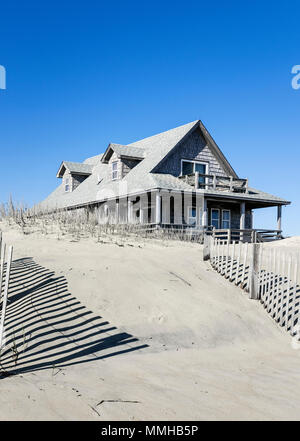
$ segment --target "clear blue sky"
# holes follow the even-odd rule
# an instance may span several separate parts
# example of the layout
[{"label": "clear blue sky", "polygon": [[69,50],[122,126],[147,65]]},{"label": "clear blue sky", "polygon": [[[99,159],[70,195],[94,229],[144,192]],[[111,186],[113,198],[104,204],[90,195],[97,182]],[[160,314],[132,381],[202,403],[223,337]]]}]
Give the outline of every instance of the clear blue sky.
[{"label": "clear blue sky", "polygon": [[[159,1],[144,2],[58,1],[2,2],[0,14],[0,64],[7,69],[7,90],[0,90],[1,173],[0,178],[1,200],[7,200],[10,192],[15,200],[33,203],[45,198],[57,185],[56,172],[61,160],[82,161],[87,157],[103,152],[109,142],[128,143],[197,119],[202,120],[241,177],[248,177],[252,186],[291,200],[293,205],[283,209],[283,227],[286,234],[300,234],[300,149],[300,90],[291,88],[292,66],[300,63],[300,2],[242,1]],[[276,227],[276,209],[258,210],[255,216],[256,227]]]}]

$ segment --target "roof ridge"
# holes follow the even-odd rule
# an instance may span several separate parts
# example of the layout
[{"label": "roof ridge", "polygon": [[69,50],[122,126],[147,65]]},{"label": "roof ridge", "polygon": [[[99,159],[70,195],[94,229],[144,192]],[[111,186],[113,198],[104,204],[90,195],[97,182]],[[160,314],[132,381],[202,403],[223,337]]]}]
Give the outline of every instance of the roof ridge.
[{"label": "roof ridge", "polygon": [[141,142],[142,142],[151,138],[157,137],[163,134],[168,134],[166,133],[171,132],[184,127],[187,126],[191,125],[191,126],[196,124],[200,122],[201,120],[197,119],[199,120],[192,121],[188,123],[178,126],[174,128],[163,131],[135,141],[132,143],[127,144],[127,146],[130,146],[139,147],[134,144]]}]

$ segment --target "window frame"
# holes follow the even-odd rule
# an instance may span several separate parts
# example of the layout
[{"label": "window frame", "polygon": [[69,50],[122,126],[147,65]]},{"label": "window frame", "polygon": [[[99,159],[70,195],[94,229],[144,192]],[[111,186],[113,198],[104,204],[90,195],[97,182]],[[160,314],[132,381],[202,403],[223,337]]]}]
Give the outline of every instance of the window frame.
[{"label": "window frame", "polygon": [[[120,161],[112,161],[112,180],[117,180],[119,176],[118,163]],[[114,164],[116,164],[116,168],[114,171]],[[116,173],[116,176],[113,175]]]},{"label": "window frame", "polygon": [[[222,209],[222,216],[221,223],[222,229],[230,229],[231,227],[231,210],[229,209]],[[223,214],[225,212],[229,212],[229,218],[228,220],[224,220],[224,219]],[[224,227],[223,224],[224,221],[227,222],[229,222],[229,226],[228,227]]]},{"label": "window frame", "polygon": [[[210,222],[211,226],[217,229],[221,229],[220,228],[220,209],[218,208],[213,208],[212,206],[211,211],[211,217]],[[213,224],[212,225],[213,218],[212,213],[214,210],[218,212],[218,227],[216,228]]]},{"label": "window frame", "polygon": [[[206,168],[206,173],[204,174],[209,174],[209,163],[207,162],[195,160],[191,160],[182,158],[181,161],[181,171],[180,176],[184,176],[182,172],[183,166],[183,162],[193,163],[194,165],[197,164],[204,165]],[[193,167],[193,173],[195,173],[195,167]]]},{"label": "window frame", "polygon": [[65,192],[70,192],[70,187],[71,189],[70,183],[70,179],[71,178],[67,177],[66,176],[64,185],[65,187]]},{"label": "window frame", "polygon": [[[180,176],[185,176],[187,175],[183,175],[183,162],[193,163],[193,172],[195,175],[195,164],[205,165],[205,172],[204,174],[208,175],[209,173],[209,162],[194,160],[186,159],[182,158],[181,161],[181,172]],[[208,177],[204,178],[204,182],[201,183],[199,182],[200,185],[204,185],[208,183]]]}]

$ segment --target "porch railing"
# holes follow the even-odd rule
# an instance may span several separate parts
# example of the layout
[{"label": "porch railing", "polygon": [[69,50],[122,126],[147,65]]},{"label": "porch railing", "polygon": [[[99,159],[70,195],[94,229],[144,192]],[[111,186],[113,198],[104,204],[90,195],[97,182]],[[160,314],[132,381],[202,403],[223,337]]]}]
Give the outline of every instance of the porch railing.
[{"label": "porch railing", "polygon": [[140,234],[157,233],[158,231],[160,235],[170,236],[175,236],[185,238],[195,238],[200,242],[204,242],[204,236],[208,236],[218,240],[226,241],[229,243],[237,242],[252,243],[262,243],[282,239],[282,230],[260,229],[214,229],[207,227],[203,227],[199,225],[180,224],[162,223],[161,224],[151,223],[138,224],[124,225],[124,229],[129,232]]},{"label": "porch railing", "polygon": [[190,185],[196,189],[211,189],[220,191],[224,191],[240,193],[248,193],[248,179],[244,179],[234,178],[232,176],[228,177],[218,176],[214,174],[204,174],[197,172],[185,175],[179,177],[179,179],[183,180]]},{"label": "porch railing", "polygon": [[259,243],[277,240],[282,239],[282,230],[260,229],[213,229],[212,231],[207,230],[207,234],[212,236],[214,238],[231,242],[237,241],[253,243]]}]

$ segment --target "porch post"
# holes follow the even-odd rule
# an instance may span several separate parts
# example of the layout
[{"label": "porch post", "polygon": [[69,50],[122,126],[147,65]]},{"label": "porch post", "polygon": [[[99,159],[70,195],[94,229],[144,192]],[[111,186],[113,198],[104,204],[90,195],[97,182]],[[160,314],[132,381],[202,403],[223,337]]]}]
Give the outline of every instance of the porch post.
[{"label": "porch post", "polygon": [[240,229],[245,229],[245,202],[242,202],[240,205]]},{"label": "porch post", "polygon": [[283,206],[279,205],[277,207],[277,230],[281,230],[282,228],[282,207]]},{"label": "porch post", "polygon": [[119,222],[119,199],[117,199],[116,202],[116,209],[115,214],[116,212],[115,216],[116,224],[120,223]]},{"label": "porch post", "polygon": [[199,173],[197,170],[195,173],[195,189],[199,189]]},{"label": "porch post", "polygon": [[144,213],[142,201],[142,197],[140,197],[140,206],[139,211],[140,215],[139,220],[140,218],[140,223],[143,224],[144,222]]},{"label": "porch post", "polygon": [[159,224],[161,223],[161,196],[159,192],[157,192],[156,195],[156,218],[155,216],[156,222],[154,223]]},{"label": "porch post", "polygon": [[128,223],[131,223],[132,219],[132,202],[128,197],[128,216],[127,214]]},{"label": "porch post", "polygon": [[203,206],[203,210],[202,221],[202,225],[205,229],[208,225],[208,216],[207,205],[207,201],[204,197]]}]

